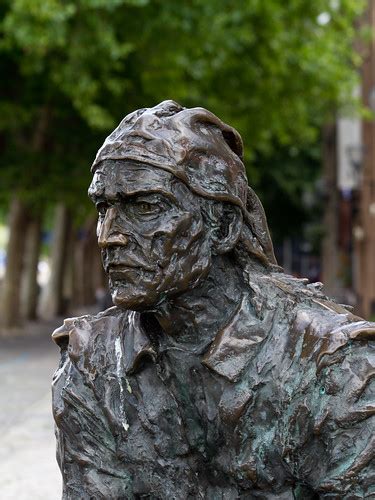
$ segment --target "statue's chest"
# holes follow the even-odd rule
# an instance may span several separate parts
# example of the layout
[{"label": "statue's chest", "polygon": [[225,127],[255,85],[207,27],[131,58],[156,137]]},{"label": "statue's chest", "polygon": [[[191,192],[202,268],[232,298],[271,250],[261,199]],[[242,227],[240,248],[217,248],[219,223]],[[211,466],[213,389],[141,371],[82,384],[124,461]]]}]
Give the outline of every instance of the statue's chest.
[{"label": "statue's chest", "polygon": [[247,435],[244,415],[251,402],[251,386],[232,384],[213,374],[196,359],[171,358],[161,359],[156,363],[149,361],[133,375],[127,375],[122,365],[111,364],[104,371],[97,367],[95,378],[92,370],[76,370],[70,363],[62,376],[61,389],[57,390],[56,408],[61,414],[56,421],[64,434],[70,434],[76,427],[75,450],[80,449],[79,459],[92,460],[96,455],[101,468],[104,462],[111,474],[128,477],[134,492],[140,495],[146,495],[153,491],[158,492],[157,498],[164,498],[172,492],[176,498],[208,498],[223,494],[229,499],[238,498],[238,492],[252,490],[251,484],[255,477],[255,466],[251,435]]},{"label": "statue's chest", "polygon": [[116,452],[124,467],[132,473],[135,491],[140,494],[145,494],[156,485],[159,492],[174,491],[180,495],[184,491],[184,498],[195,497],[206,492],[213,480],[213,461],[222,445],[221,427],[218,418],[218,406],[214,396],[216,389],[219,397],[219,388],[214,387],[211,391],[201,372],[205,371],[204,367],[198,368],[193,364],[180,366],[177,375],[174,363],[165,362],[157,364],[150,362],[134,375],[127,376],[122,372],[109,371],[101,380],[96,381],[96,390],[102,403],[104,411],[112,423],[116,446]]},{"label": "statue's chest", "polygon": [[221,388],[213,381],[207,382],[211,375],[203,373],[206,369],[194,361],[179,364],[169,359],[163,359],[158,363],[149,362],[136,374],[127,376],[122,370],[106,374],[104,386],[105,395],[104,400],[116,423],[119,438],[118,444],[127,456],[133,456],[136,461],[141,451],[144,460],[143,450],[154,459],[172,460],[181,456],[199,454],[205,457],[208,449],[217,446],[220,439],[217,401],[220,397]]}]

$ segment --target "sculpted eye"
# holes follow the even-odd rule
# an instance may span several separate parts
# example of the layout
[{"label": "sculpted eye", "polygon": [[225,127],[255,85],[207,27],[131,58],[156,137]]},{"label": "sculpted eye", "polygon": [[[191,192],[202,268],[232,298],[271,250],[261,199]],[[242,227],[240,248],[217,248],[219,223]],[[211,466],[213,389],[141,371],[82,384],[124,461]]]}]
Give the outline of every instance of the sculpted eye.
[{"label": "sculpted eye", "polygon": [[123,207],[126,212],[133,217],[141,219],[147,219],[155,217],[171,208],[170,202],[159,194],[151,194],[149,195],[141,195],[136,197],[132,197],[124,198],[122,202]]},{"label": "sculpted eye", "polygon": [[135,203],[136,210],[141,214],[148,215],[155,214],[160,212],[160,206],[157,204],[144,201],[139,201]]}]

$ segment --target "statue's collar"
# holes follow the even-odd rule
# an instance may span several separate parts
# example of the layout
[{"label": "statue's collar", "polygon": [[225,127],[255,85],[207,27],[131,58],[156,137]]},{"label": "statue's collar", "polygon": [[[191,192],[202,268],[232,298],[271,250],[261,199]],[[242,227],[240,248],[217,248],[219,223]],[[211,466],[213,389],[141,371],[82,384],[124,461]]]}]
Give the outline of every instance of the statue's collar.
[{"label": "statue's collar", "polygon": [[[202,359],[202,364],[232,382],[236,381],[254,354],[254,346],[264,340],[270,328],[269,323],[269,315],[261,320],[254,313],[248,294],[244,294],[235,312],[227,324],[219,331]],[[128,313],[128,325],[126,325],[124,340],[125,347],[124,352],[125,369],[127,373],[134,373],[141,368],[143,358],[150,357],[155,360],[157,355],[149,339],[140,322],[140,315],[135,313]]]},{"label": "statue's collar", "polygon": [[269,312],[262,318],[255,314],[254,309],[251,303],[249,294],[244,294],[240,303],[234,314],[226,326],[219,331],[206,354],[202,359],[202,363],[209,368],[232,382],[237,380],[254,355],[254,350],[257,344],[261,343],[266,337],[270,329],[270,322],[272,321],[273,313]]},{"label": "statue's collar", "polygon": [[[105,344],[109,346],[114,344],[118,336],[123,337],[123,346],[122,361],[127,374],[135,373],[140,370],[145,359],[150,358],[156,362],[157,353],[141,322],[141,314],[132,311],[122,312],[116,306],[95,317],[87,316],[65,320],[64,325],[55,331],[52,336],[56,343],[63,347],[69,345],[69,357],[78,364],[83,363],[85,358],[91,359],[90,352],[96,345],[106,339]],[[249,294],[244,294],[235,312],[226,325],[219,331],[201,360],[202,364],[214,372],[233,382],[237,380],[254,355],[256,346],[264,340],[271,328],[273,319],[273,312],[269,311],[261,316],[254,313]]]},{"label": "statue's collar", "polygon": [[124,326],[124,333],[123,337],[124,347],[124,360],[125,370],[127,374],[132,374],[139,370],[145,358],[151,358],[155,362],[157,354],[139,318],[141,318],[140,314],[133,311],[127,311],[126,316],[127,320]]}]

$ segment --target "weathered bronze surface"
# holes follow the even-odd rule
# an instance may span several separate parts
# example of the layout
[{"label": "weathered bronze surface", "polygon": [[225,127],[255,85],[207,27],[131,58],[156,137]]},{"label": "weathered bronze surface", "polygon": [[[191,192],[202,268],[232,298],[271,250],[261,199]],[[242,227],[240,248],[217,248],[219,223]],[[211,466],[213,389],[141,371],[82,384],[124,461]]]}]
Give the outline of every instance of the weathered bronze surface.
[{"label": "weathered bronze surface", "polygon": [[371,498],[374,493],[373,440],[374,348],[375,324],[363,320],[326,297],[317,285],[285,275],[276,264],[262,204],[247,183],[242,157],[242,142],[238,133],[204,108],[186,109],[169,100],[149,109],[141,109],[127,116],[107,139],[93,163],[93,180],[88,193],[99,210],[98,239],[115,306],[95,316],[68,319],[52,336],[61,349],[61,363],[53,382],[53,406],[57,432],[58,459],[64,479],[63,499],[253,499]]}]

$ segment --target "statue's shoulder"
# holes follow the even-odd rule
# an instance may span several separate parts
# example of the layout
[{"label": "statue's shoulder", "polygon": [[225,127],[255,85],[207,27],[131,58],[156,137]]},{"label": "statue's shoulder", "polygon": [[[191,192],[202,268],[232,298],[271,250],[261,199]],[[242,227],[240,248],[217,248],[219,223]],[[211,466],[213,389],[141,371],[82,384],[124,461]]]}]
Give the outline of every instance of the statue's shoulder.
[{"label": "statue's shoulder", "polygon": [[52,335],[53,340],[61,347],[63,359],[67,355],[72,364],[81,372],[94,371],[99,373],[107,370],[108,366],[114,364],[120,355],[125,370],[131,373],[145,356],[154,356],[154,352],[142,325],[140,313],[116,307],[112,307],[95,315],[85,315],[78,317],[65,319],[63,325],[55,330]]},{"label": "statue's shoulder", "polygon": [[129,321],[129,318],[134,316],[136,313],[115,306],[93,315],[87,314],[73,318],[69,318],[65,319],[63,324],[52,333],[52,338],[60,348],[64,350],[68,349],[69,357],[73,360],[77,359],[100,345],[104,348],[107,344],[109,346],[113,344],[113,340],[124,332]]},{"label": "statue's shoulder", "polygon": [[311,302],[299,304],[296,310],[290,330],[291,339],[293,339],[300,344],[300,357],[307,360],[310,359],[315,361],[318,372],[324,364],[333,362],[333,357],[336,353],[345,351],[347,347],[355,348],[365,341],[371,341],[375,340],[375,323],[363,319],[353,314],[343,306],[327,298],[312,298]]},{"label": "statue's shoulder", "polygon": [[274,312],[274,319],[269,334],[286,358],[290,358],[314,362],[318,365],[325,355],[331,355],[349,345],[355,345],[364,340],[369,341],[375,339],[375,323],[366,321],[352,313],[350,306],[339,304],[324,294],[321,283],[308,284],[308,280],[296,278],[280,272],[251,276],[249,281],[252,292],[252,302],[259,307],[259,311],[268,310]]},{"label": "statue's shoulder", "polygon": [[352,314],[347,308],[332,301],[321,292],[318,285],[308,286],[305,280],[299,280],[281,273],[257,275],[253,273],[248,280],[249,288],[243,293],[241,302],[230,320],[218,333],[203,358],[203,364],[232,382],[238,381],[250,369],[255,366],[273,366],[276,373],[293,362],[297,373],[304,377],[304,370],[312,368],[313,363],[317,366],[325,354],[332,354],[353,340],[370,336],[375,333],[375,324],[363,320]]},{"label": "statue's shoulder", "polygon": [[62,346],[68,342],[69,342],[69,337],[72,331],[91,331],[96,328],[101,324],[116,321],[131,313],[127,311],[122,310],[118,307],[115,306],[95,314],[83,314],[85,315],[65,319],[62,325],[55,329],[52,335],[52,339],[57,345]]}]

